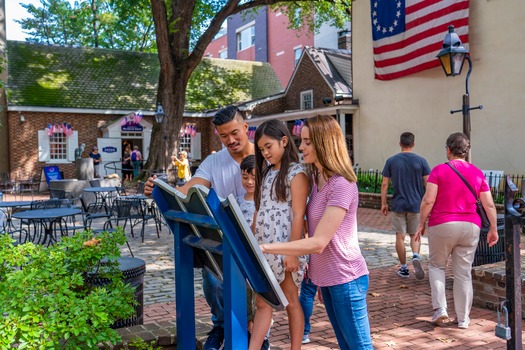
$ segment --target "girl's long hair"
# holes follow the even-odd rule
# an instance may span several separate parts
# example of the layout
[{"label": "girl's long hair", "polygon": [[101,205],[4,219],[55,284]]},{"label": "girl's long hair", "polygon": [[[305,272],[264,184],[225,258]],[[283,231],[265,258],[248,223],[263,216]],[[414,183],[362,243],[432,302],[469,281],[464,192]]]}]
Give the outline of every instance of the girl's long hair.
[{"label": "girl's long hair", "polygon": [[294,143],[290,132],[286,125],[277,120],[269,120],[260,125],[256,130],[254,139],[255,149],[255,178],[256,182],[254,198],[256,210],[259,210],[261,198],[262,186],[265,177],[268,172],[273,166],[267,162],[263,156],[261,151],[258,146],[258,142],[263,135],[279,141],[285,136],[288,138],[287,144],[284,148],[284,152],[282,156],[280,170],[274,183],[275,185],[272,184],[271,196],[274,196],[273,191],[275,187],[275,197],[279,202],[286,201],[287,193],[287,178],[290,164],[293,162],[299,163],[298,150]]},{"label": "girl's long hair", "polygon": [[320,115],[307,119],[305,125],[309,130],[310,141],[313,146],[318,161],[322,167],[321,174],[315,165],[309,164],[310,170],[314,177],[316,184],[318,184],[319,175],[323,175],[327,179],[331,177],[335,174],[339,174],[350,182],[356,182],[357,180],[348,151],[346,141],[341,129],[335,118],[327,115]]}]

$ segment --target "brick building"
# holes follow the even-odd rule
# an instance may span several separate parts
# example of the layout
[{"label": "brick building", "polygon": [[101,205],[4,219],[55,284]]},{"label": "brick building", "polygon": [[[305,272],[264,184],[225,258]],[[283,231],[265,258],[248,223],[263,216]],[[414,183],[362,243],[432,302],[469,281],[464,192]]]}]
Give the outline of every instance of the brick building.
[{"label": "brick building", "polygon": [[[351,53],[347,50],[331,49],[320,49],[306,46],[284,92],[263,98],[242,103],[240,108],[246,110],[249,116],[248,125],[256,126],[270,119],[277,119],[287,123],[291,131],[297,121],[312,117],[320,114],[331,115],[338,120],[345,134],[350,155],[353,159],[354,141],[354,120],[353,115],[358,108],[357,101],[353,100],[352,93]],[[299,137],[295,135],[295,142],[299,144]]]},{"label": "brick building", "polygon": [[[8,153],[0,161],[0,171],[5,176],[17,179],[40,176],[42,168],[47,165],[58,165],[66,178],[76,178],[75,151],[83,143],[86,147],[81,157],[87,157],[93,146],[97,145],[103,159],[103,165],[112,162],[120,163],[123,152],[123,144],[137,145],[147,160],[150,142],[163,142],[151,139],[159,73],[157,54],[101,49],[53,46],[7,41],[7,65],[8,77],[6,88],[7,109],[4,124],[0,131],[0,137],[8,139]],[[251,99],[269,95],[281,90],[280,84],[269,64],[257,62],[238,62],[216,59],[204,59],[207,66],[217,67],[214,74],[242,74],[249,82],[238,91],[239,99]],[[197,163],[213,150],[220,149],[219,139],[214,135],[211,119],[213,111],[185,112],[184,126],[192,127],[196,132],[183,134],[179,140],[179,148],[188,149],[191,159]],[[203,80],[202,88],[212,92],[215,87]],[[101,174],[106,174],[102,165]]]},{"label": "brick building", "polygon": [[[287,86],[290,79],[305,47],[315,47],[331,49],[350,49],[350,22],[346,23],[343,29],[333,27],[328,24],[323,24],[318,33],[312,33],[306,25],[296,30],[288,28],[290,22],[287,16],[279,10],[271,10],[266,6],[254,13],[240,13],[229,17],[224,29],[206,49],[205,55],[211,57],[264,62],[268,62],[276,73],[283,87]],[[304,21],[300,13],[297,13],[297,20]]]}]

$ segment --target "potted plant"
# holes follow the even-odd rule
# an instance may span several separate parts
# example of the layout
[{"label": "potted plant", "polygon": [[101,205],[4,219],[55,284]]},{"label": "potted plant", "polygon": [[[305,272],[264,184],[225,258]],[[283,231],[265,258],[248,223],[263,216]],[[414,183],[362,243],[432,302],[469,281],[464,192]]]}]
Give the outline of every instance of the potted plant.
[{"label": "potted plant", "polygon": [[[0,348],[37,349],[95,349],[101,344],[116,343],[121,340],[117,332],[110,327],[116,320],[126,318],[134,313],[134,288],[124,282],[116,260],[120,255],[119,246],[126,242],[126,237],[120,228],[115,232],[104,232],[96,236],[90,231],[80,232],[71,237],[63,237],[59,243],[46,247],[29,243],[14,245],[12,238],[5,234],[0,235]],[[95,276],[102,278],[110,282],[103,285],[95,285],[91,282]]]}]

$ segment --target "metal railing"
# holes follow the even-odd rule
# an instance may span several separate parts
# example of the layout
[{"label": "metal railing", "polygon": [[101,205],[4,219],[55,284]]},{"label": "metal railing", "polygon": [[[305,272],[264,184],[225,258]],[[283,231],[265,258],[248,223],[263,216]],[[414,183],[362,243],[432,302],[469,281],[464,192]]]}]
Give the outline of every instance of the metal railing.
[{"label": "metal railing", "polygon": [[[122,161],[112,161],[114,162],[109,162],[105,164],[104,163],[104,168],[107,174],[122,172],[124,170],[123,166]],[[151,171],[143,168],[144,164],[148,161],[146,160],[140,160],[141,164],[141,172],[143,171],[149,174],[162,174],[165,172],[161,169],[155,169]]]},{"label": "metal railing", "polygon": [[[521,198],[525,196],[525,175],[506,174],[487,172],[486,177],[488,182],[491,186],[491,192],[496,203],[503,203],[504,197],[504,193],[505,179],[507,175],[510,176],[511,181],[517,186],[518,190],[514,198]],[[380,170],[375,169],[365,170],[359,168],[355,170],[358,180],[357,184],[360,192],[375,193],[380,193],[383,177]],[[390,183],[389,188],[389,194],[392,194],[392,186]]]}]

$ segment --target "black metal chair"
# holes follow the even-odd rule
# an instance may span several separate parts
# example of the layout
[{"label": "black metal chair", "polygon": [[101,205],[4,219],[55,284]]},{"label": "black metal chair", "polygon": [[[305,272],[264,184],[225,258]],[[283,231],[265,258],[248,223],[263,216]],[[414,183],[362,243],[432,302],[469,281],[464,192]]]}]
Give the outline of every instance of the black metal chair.
[{"label": "black metal chair", "polygon": [[53,199],[65,199],[66,197],[66,191],[61,189],[49,189],[50,198]]},{"label": "black metal chair", "polygon": [[34,194],[38,192],[39,183],[39,179],[31,175],[31,176],[25,179],[17,179],[16,184],[16,190],[23,198],[24,194],[30,194],[33,201],[34,197]]},{"label": "black metal chair", "polygon": [[101,185],[100,180],[89,180],[90,186],[93,187],[101,187]]},{"label": "black metal chair", "polygon": [[118,196],[127,196],[127,194],[126,190],[124,186],[117,186],[115,187],[117,192]]},{"label": "black metal chair", "polygon": [[140,224],[141,226],[141,236],[142,242],[144,242],[145,226],[148,220],[154,220],[156,229],[157,235],[160,239],[159,228],[154,213],[149,213],[147,208],[147,204],[144,199],[138,198],[120,197],[115,200],[119,206],[124,206],[129,207],[130,212],[129,215],[131,230],[131,234],[133,238],[134,236],[133,228]]},{"label": "black metal chair", "polygon": [[81,205],[82,213],[84,220],[84,225],[87,229],[91,227],[94,220],[101,219],[107,220],[111,217],[110,213],[106,212],[106,206],[102,203],[95,203],[97,202],[87,204],[82,194],[79,198]]}]

